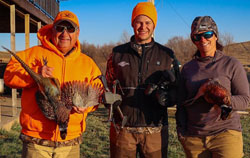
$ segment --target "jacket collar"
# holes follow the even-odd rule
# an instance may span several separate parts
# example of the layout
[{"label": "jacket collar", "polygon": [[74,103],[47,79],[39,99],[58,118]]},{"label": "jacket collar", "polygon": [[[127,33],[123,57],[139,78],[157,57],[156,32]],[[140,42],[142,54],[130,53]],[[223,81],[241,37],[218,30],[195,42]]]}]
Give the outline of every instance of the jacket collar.
[{"label": "jacket collar", "polygon": [[210,61],[214,63],[215,62],[223,56],[224,54],[222,51],[218,50],[217,49],[213,57],[209,56],[205,57],[201,57],[200,54],[200,53],[198,50],[194,56],[196,60],[203,62]]},{"label": "jacket collar", "polygon": [[152,40],[150,43],[142,44],[137,44],[135,40],[135,36],[133,35],[130,40],[130,42],[131,48],[135,50],[138,54],[142,54],[142,48],[143,46],[145,50],[146,49],[151,48],[154,44],[155,42],[153,37]]}]

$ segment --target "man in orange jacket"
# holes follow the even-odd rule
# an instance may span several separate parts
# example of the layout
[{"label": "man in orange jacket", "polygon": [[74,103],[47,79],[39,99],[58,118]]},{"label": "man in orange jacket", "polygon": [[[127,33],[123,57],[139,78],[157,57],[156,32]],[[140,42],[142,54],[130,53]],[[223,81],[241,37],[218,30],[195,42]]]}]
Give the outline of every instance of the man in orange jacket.
[{"label": "man in orange jacket", "polygon": [[[66,138],[63,140],[60,136],[59,127],[55,121],[47,119],[39,108],[34,94],[38,91],[38,86],[28,73],[24,69],[16,59],[12,57],[5,70],[4,79],[6,85],[13,88],[22,88],[22,110],[20,114],[20,123],[22,127],[20,138],[23,142],[23,148],[22,157],[29,158],[33,157],[40,158],[55,157],[66,158],[76,158],[80,157],[80,145],[82,141],[81,135],[85,131],[86,125],[85,121],[88,113],[93,111],[98,107],[94,105],[86,108],[79,108],[74,106],[70,113]],[[81,52],[79,38],[79,21],[75,14],[69,11],[63,11],[58,13],[53,23],[45,26],[40,29],[37,34],[39,40],[41,41],[42,45],[36,46],[17,53],[17,54],[33,71],[45,77],[53,77],[59,80],[60,85],[72,81],[84,81],[91,85],[102,83],[98,80],[93,79],[102,74],[92,59]],[[46,59],[47,63],[44,63],[44,59]]]}]

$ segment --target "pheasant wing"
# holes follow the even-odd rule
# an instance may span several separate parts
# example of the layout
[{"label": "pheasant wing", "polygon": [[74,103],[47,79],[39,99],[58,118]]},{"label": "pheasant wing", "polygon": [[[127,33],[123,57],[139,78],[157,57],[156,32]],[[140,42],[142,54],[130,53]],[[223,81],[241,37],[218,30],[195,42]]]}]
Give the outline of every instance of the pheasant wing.
[{"label": "pheasant wing", "polygon": [[46,95],[43,94],[39,91],[37,91],[35,95],[36,97],[36,101],[40,109],[44,115],[44,116],[50,120],[55,120],[56,118],[54,110],[54,108],[49,101]]},{"label": "pheasant wing", "polygon": [[89,85],[89,83],[82,81],[72,81],[64,84],[61,91],[62,91],[61,98],[64,103],[65,101],[66,107],[70,106],[85,107],[93,106],[99,104],[99,100],[101,93],[100,86],[96,85],[93,86]]}]

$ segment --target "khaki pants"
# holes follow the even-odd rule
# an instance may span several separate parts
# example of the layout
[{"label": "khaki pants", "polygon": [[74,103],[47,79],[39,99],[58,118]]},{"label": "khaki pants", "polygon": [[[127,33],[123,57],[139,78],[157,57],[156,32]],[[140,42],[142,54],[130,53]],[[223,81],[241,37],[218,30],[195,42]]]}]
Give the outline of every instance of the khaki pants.
[{"label": "khaki pants", "polygon": [[160,132],[153,133],[151,134],[145,133],[134,133],[130,132],[123,128],[124,129],[119,129],[119,133],[116,133],[116,132],[113,126],[111,126],[110,131],[110,152],[111,158],[136,158],[136,153],[138,150],[140,154],[140,158],[167,158],[168,146],[168,126],[163,126]]},{"label": "khaki pants", "polygon": [[27,143],[23,142],[23,147],[22,158],[80,158],[80,145],[69,146],[57,147],[51,147],[43,146],[32,143]]},{"label": "khaki pants", "polygon": [[201,137],[203,136],[197,137],[186,137],[180,141],[184,149],[186,156],[186,158],[242,158],[244,154],[243,153],[243,147],[242,132],[237,131],[233,130],[229,130],[212,136],[207,136]]}]

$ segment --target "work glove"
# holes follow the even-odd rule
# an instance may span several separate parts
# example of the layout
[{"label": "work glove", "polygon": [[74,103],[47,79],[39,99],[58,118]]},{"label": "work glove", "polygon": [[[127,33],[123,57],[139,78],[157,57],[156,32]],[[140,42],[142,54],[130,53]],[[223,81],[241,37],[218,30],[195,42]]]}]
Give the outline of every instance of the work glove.
[{"label": "work glove", "polygon": [[175,105],[177,101],[177,89],[173,87],[172,87],[168,88],[168,89],[164,91],[165,90],[157,90],[154,95],[155,95],[156,99],[161,106],[170,107]]}]

